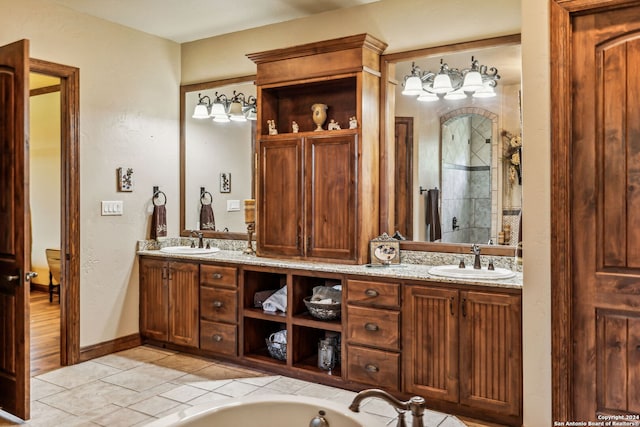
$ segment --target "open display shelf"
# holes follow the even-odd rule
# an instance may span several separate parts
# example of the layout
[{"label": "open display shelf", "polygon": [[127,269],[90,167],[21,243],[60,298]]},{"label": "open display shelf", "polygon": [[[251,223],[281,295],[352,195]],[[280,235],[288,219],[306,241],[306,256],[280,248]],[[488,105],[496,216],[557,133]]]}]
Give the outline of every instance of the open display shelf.
[{"label": "open display shelf", "polygon": [[[243,338],[243,357],[259,362],[287,366],[301,370],[308,374],[330,376],[340,380],[342,376],[341,361],[339,357],[342,353],[339,340],[336,349],[336,362],[334,368],[329,371],[318,367],[318,350],[320,340],[329,337],[339,337],[343,329],[341,318],[333,320],[321,320],[311,316],[304,303],[304,298],[313,295],[313,287],[341,285],[343,280],[338,276],[327,274],[320,275],[286,274],[276,274],[267,270],[244,270],[244,290],[242,316]],[[287,286],[287,312],[267,313],[260,308],[254,307],[254,296],[256,292],[267,290],[279,289],[281,286]],[[287,361],[280,361],[269,354],[265,340],[273,333],[283,329],[287,329]]]},{"label": "open display shelf", "polygon": [[[262,87],[261,99],[262,117],[266,120],[274,120],[280,134],[293,132],[291,126],[293,121],[297,122],[301,133],[315,130],[317,126],[312,119],[312,105],[319,103],[327,105],[327,119],[322,128],[327,131],[329,120],[334,119],[344,129],[348,128],[350,117],[356,117],[357,109],[357,78],[353,75],[348,77],[324,79],[287,86],[278,85]],[[262,135],[268,135],[268,126],[263,126]]]}]

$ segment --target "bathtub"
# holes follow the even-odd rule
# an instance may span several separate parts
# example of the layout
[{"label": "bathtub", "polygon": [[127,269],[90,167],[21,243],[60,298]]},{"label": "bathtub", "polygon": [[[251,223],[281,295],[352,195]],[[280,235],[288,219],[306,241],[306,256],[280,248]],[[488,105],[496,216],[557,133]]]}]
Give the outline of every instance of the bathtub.
[{"label": "bathtub", "polygon": [[330,427],[385,427],[385,423],[365,413],[354,413],[345,405],[322,399],[301,396],[285,395],[258,395],[226,400],[192,407],[164,417],[146,425],[150,427],[185,426],[194,427],[210,427],[214,426],[227,427],[308,427],[313,419],[323,410],[324,416]]}]

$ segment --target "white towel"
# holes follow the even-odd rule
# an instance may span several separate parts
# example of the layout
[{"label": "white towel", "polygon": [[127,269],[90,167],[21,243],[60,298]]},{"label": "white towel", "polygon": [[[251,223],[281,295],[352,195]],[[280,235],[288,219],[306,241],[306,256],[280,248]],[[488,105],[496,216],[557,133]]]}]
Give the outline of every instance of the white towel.
[{"label": "white towel", "polygon": [[279,310],[286,313],[287,305],[287,288],[288,287],[284,286],[269,297],[262,303],[263,310],[269,312],[275,312]]}]

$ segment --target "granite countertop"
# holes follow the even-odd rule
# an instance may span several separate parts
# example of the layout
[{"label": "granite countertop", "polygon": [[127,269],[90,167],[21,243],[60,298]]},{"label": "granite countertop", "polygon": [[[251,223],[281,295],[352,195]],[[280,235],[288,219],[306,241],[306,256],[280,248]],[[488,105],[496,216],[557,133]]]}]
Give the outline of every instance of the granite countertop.
[{"label": "granite countertop", "polygon": [[210,261],[250,266],[285,268],[306,271],[312,271],[354,275],[438,282],[443,283],[452,283],[515,289],[521,289],[523,280],[521,272],[517,272],[513,278],[494,280],[484,279],[454,278],[442,277],[429,274],[429,270],[434,266],[428,265],[403,263],[398,265],[369,267],[365,265],[356,265],[316,262],[300,260],[289,260],[261,257],[245,254],[241,251],[229,250],[221,250],[215,253],[198,255],[172,254],[165,253],[158,250],[139,250],[137,255],[156,256],[197,261]]}]

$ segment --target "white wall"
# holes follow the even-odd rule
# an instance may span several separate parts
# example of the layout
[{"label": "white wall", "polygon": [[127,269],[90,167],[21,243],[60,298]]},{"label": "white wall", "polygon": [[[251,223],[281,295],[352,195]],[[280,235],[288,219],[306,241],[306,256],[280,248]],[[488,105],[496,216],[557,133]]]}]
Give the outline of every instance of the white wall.
[{"label": "white wall", "polygon": [[[177,235],[179,214],[178,171],[180,48],[178,44],[87,16],[43,0],[0,0],[0,46],[24,38],[31,40],[31,57],[80,68],[80,172],[81,264],[80,303],[81,347],[102,342],[138,332],[138,289],[136,241],[148,237],[149,208],[153,185],[159,185],[168,197],[167,208],[169,235]],[[120,166],[133,167],[135,176],[135,191],[131,193],[116,193],[116,169]],[[124,216],[100,217],[100,200],[124,200]]]}]

